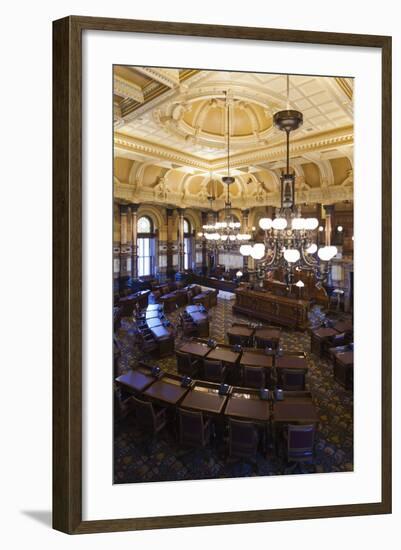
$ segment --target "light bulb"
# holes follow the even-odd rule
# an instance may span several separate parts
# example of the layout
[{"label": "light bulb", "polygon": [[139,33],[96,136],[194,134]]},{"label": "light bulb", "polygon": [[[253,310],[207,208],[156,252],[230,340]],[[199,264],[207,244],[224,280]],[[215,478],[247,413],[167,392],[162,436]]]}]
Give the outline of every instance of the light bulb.
[{"label": "light bulb", "polygon": [[306,251],[308,254],[312,254],[316,253],[318,247],[317,246],[315,243],[312,243],[307,249],[306,247]]},{"label": "light bulb", "polygon": [[245,245],[241,245],[239,249],[240,253],[244,256],[248,256],[250,255],[252,250],[252,246],[248,244],[243,244]]},{"label": "light bulb", "polygon": [[300,259],[300,254],[299,250],[295,249],[288,249],[284,251],[284,256],[285,260],[289,263],[294,263]]},{"label": "light bulb", "polygon": [[323,232],[324,230],[323,226],[319,226],[318,230],[320,231],[318,232]]},{"label": "light bulb", "polygon": [[303,218],[293,218],[292,221],[292,229],[295,230],[301,230],[305,229],[305,224],[306,220]]},{"label": "light bulb", "polygon": [[237,271],[236,273],[236,277],[239,278],[240,278],[244,275],[243,274],[241,271]]},{"label": "light bulb", "polygon": [[318,254],[319,258],[323,261],[330,261],[337,253],[337,248],[334,246],[324,246],[318,250]]},{"label": "light bulb", "polygon": [[254,259],[258,260],[262,258],[265,254],[265,245],[262,243],[256,243],[252,248],[251,255]]},{"label": "light bulb", "polygon": [[272,227],[277,230],[284,230],[287,226],[287,220],[284,218],[283,218],[277,217],[279,218],[275,218],[272,223]]},{"label": "light bulb", "polygon": [[263,230],[270,230],[272,226],[272,220],[269,218],[261,218],[259,221],[259,227]]},{"label": "light bulb", "polygon": [[314,230],[318,227],[319,223],[318,219],[314,218],[306,218],[305,221],[305,229],[308,230]]},{"label": "light bulb", "polygon": [[343,230],[343,228],[340,224],[338,227],[337,225],[337,230],[338,232],[342,232]]}]

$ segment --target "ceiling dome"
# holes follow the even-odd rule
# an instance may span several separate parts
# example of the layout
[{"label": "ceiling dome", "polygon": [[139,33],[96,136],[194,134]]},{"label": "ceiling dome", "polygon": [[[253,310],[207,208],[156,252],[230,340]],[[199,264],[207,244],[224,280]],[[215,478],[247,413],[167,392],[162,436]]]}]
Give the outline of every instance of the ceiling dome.
[{"label": "ceiling dome", "polygon": [[[225,100],[214,98],[212,99],[203,99],[195,101],[191,104],[191,109],[185,112],[182,120],[187,126],[195,130],[199,129],[203,134],[223,140],[227,130],[227,114]],[[272,124],[272,117],[259,105],[246,101],[234,99],[231,103],[230,108],[230,133],[232,138],[237,138],[252,137],[256,133],[260,134],[271,128]]]},{"label": "ceiling dome", "polygon": [[[227,109],[225,97],[198,97],[176,102],[170,106],[167,112],[158,117],[159,124],[168,127],[169,131],[180,135],[188,141],[193,141],[206,146],[220,149],[227,147]],[[233,149],[257,143],[263,144],[264,140],[273,128],[272,116],[267,108],[256,102],[238,97],[229,98],[230,106],[230,129],[231,145]]]}]

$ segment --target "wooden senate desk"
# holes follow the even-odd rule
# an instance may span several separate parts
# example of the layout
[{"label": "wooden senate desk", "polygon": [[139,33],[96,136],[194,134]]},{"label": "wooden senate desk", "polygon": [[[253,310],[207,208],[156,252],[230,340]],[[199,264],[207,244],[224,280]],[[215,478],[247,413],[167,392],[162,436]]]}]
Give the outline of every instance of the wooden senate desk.
[{"label": "wooden senate desk", "polygon": [[248,338],[252,338],[255,329],[245,325],[243,325],[237,324],[239,325],[234,325],[228,329],[227,334],[230,335]]},{"label": "wooden senate desk", "polygon": [[279,296],[267,291],[259,290],[253,290],[245,288],[238,288],[235,292],[236,298],[236,302],[233,308],[234,312],[245,314],[251,317],[260,319],[286,326],[301,329],[305,329],[308,324],[309,301],[283,296]]},{"label": "wooden senate desk", "polygon": [[218,384],[198,381],[187,394],[182,402],[181,406],[185,408],[197,411],[201,411],[208,414],[220,414],[222,411],[227,399],[227,396],[219,395],[218,390]]},{"label": "wooden senate desk", "polygon": [[306,359],[304,356],[290,355],[285,355],[276,358],[275,363],[276,368],[278,369],[282,368],[287,369],[300,369],[306,371],[308,370],[308,364]]},{"label": "wooden senate desk", "polygon": [[181,385],[181,377],[177,377],[172,375],[165,375],[160,379],[153,383],[144,393],[144,395],[165,405],[177,405],[189,390],[189,388],[183,388]]},{"label": "wooden senate desk", "polygon": [[337,381],[347,389],[352,389],[353,385],[353,370],[354,356],[353,351],[339,351],[333,353],[334,367],[334,376]]},{"label": "wooden senate desk", "polygon": [[244,349],[241,357],[240,362],[241,366],[247,366],[258,367],[271,368],[273,365],[273,357],[266,354],[264,350],[254,349]]},{"label": "wooden senate desk", "polygon": [[116,380],[117,383],[124,387],[126,390],[141,393],[157,380],[152,375],[142,371],[139,369],[135,370],[131,370],[124,374],[118,377]]},{"label": "wooden senate desk", "polygon": [[322,327],[311,331],[311,351],[315,354],[322,358],[324,349],[324,343],[334,336],[339,335],[338,331],[333,328],[328,328]]},{"label": "wooden senate desk", "polygon": [[281,401],[277,401],[274,403],[273,410],[274,422],[279,423],[313,424],[317,423],[319,419],[316,407],[313,402],[310,392],[303,392],[294,391],[290,392],[284,392],[284,399]]},{"label": "wooden senate desk", "polygon": [[207,344],[195,341],[186,342],[178,348],[178,351],[189,354],[196,357],[200,358],[204,358],[208,354],[211,349]]},{"label": "wooden senate desk", "polygon": [[128,316],[132,315],[134,307],[138,304],[140,308],[145,308],[148,304],[148,298],[151,290],[145,290],[123,297],[119,298],[118,305],[123,308],[122,316]]},{"label": "wooden senate desk", "polygon": [[207,356],[207,360],[208,359],[216,361],[221,361],[226,364],[233,365],[237,364],[241,356],[241,352],[237,352],[232,350],[230,346],[218,345],[210,351]]},{"label": "wooden senate desk", "polygon": [[234,387],[230,395],[225,411],[225,416],[236,418],[243,420],[252,421],[259,423],[267,423],[270,418],[270,409],[268,401],[260,399],[259,390],[255,390],[247,388]]}]

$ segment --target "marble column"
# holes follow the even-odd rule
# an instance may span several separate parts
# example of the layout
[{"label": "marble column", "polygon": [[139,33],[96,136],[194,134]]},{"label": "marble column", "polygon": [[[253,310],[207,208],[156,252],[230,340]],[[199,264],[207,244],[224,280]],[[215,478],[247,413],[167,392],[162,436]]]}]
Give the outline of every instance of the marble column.
[{"label": "marble column", "polygon": [[138,279],[138,253],[137,236],[137,232],[138,212],[139,204],[130,204],[131,214],[132,238],[132,256],[131,267],[132,279]]},{"label": "marble column", "polygon": [[[202,274],[205,275],[207,274],[207,247],[206,240],[203,236],[202,239]],[[203,228],[204,227],[202,226],[207,224],[207,212],[201,212],[202,232],[204,232]]]},{"label": "marble column", "polygon": [[167,237],[166,248],[167,246],[166,255],[166,273],[168,277],[171,277],[173,273],[173,223],[174,219],[173,214],[175,210],[167,208],[166,210],[167,220]]},{"label": "marble column", "polygon": [[326,247],[331,245],[331,241],[332,229],[334,221],[334,213],[335,205],[324,205],[325,215],[326,213],[325,224],[325,243]]},{"label": "marble column", "polygon": [[178,232],[178,246],[179,266],[179,270],[180,272],[184,271],[184,209],[179,208],[177,211],[179,217]]},{"label": "marble column", "polygon": [[[326,213],[325,226],[325,245],[330,247],[331,243],[332,229],[334,221],[334,211],[335,205],[324,205],[325,215]],[[333,283],[333,277],[331,263],[329,263],[327,283],[330,287]]]},{"label": "marble column", "polygon": [[128,206],[122,204],[119,206],[120,210],[120,277],[127,275],[127,255],[126,251],[127,239],[127,224]]},{"label": "marble column", "polygon": [[[242,211],[242,232],[245,233],[249,233],[249,209],[247,209]],[[248,272],[249,262],[249,257],[247,256],[243,256],[243,270],[244,274]]]}]

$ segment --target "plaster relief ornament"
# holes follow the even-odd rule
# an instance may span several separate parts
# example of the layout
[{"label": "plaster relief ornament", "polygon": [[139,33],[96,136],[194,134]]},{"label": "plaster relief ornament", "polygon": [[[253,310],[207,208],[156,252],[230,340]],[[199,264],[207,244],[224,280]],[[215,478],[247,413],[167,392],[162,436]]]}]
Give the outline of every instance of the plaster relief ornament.
[{"label": "plaster relief ornament", "polygon": [[154,190],[155,197],[161,200],[166,200],[170,190],[166,181],[164,177],[159,177],[158,180],[157,184],[155,185]]}]

